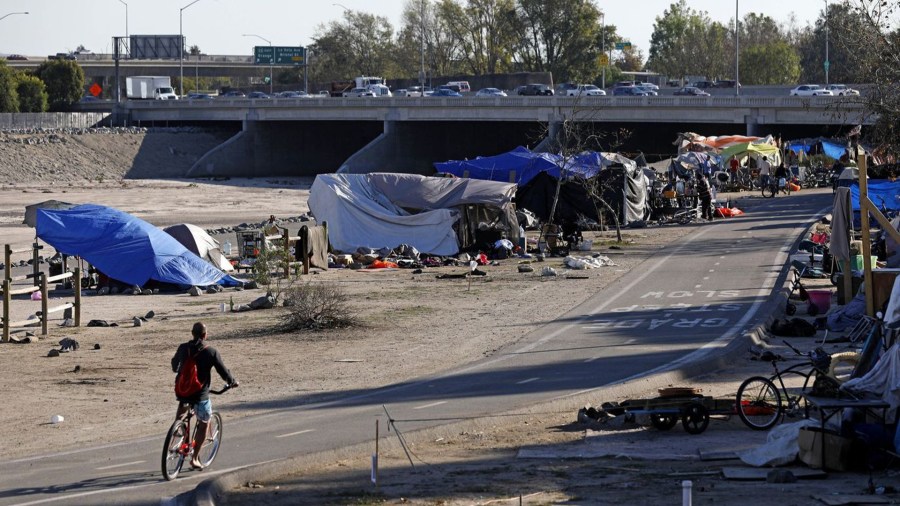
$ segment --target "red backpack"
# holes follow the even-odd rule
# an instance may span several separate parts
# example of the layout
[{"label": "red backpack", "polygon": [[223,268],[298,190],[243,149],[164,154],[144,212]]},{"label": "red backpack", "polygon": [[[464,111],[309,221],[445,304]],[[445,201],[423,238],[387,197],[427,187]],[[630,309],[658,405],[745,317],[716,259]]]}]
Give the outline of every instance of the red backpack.
[{"label": "red backpack", "polygon": [[203,384],[199,381],[197,363],[195,357],[205,349],[205,346],[192,355],[188,350],[187,356],[182,363],[176,378],[175,387],[176,396],[180,398],[189,398],[197,394],[203,389]]}]

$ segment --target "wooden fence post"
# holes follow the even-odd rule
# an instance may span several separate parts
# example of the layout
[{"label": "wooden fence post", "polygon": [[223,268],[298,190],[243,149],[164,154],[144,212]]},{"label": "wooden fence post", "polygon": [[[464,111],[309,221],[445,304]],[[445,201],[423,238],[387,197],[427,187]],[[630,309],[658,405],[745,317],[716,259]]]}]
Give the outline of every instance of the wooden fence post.
[{"label": "wooden fence post", "polygon": [[48,309],[48,286],[47,277],[41,273],[39,276],[40,277],[41,309],[41,323],[42,335],[44,336],[48,335],[48,322],[49,318]]},{"label": "wooden fence post", "polygon": [[283,261],[284,265],[284,276],[286,279],[290,279],[290,247],[289,232],[287,228],[285,228],[282,235],[283,239],[284,251],[284,257]]},{"label": "wooden fence post", "polygon": [[[9,325],[10,321],[10,305],[11,297],[10,293],[11,283],[10,279],[4,279],[2,283],[3,299],[3,325],[2,342],[9,342],[10,338],[10,329]],[[7,252],[9,251],[9,247],[7,244]]]},{"label": "wooden fence post", "polygon": [[4,250],[4,280],[11,280],[11,261],[12,249],[10,245],[6,243]]},{"label": "wooden fence post", "polygon": [[39,280],[38,278],[40,274],[39,253],[40,247],[36,239],[33,244],[32,253],[32,272],[34,276],[33,286],[39,286]]},{"label": "wooden fence post", "polygon": [[81,269],[77,267],[74,269],[73,284],[75,297],[74,306],[74,323],[76,327],[80,327],[81,315]]},{"label": "wooden fence post", "polygon": [[307,275],[309,274],[309,228],[305,225],[301,227],[299,234],[299,247],[301,252],[302,274]]}]

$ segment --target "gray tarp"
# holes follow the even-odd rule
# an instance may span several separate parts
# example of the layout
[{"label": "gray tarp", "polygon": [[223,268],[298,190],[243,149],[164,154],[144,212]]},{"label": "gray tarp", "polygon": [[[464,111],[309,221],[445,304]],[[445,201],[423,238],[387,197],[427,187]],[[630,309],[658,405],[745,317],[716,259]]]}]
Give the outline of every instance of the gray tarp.
[{"label": "gray tarp", "polygon": [[493,208],[497,223],[488,224],[502,228],[510,240],[518,240],[518,228],[512,200],[516,189],[515,184],[459,178],[428,177],[410,174],[371,173],[367,174],[319,174],[310,189],[309,207],[318,222],[328,222],[330,244],[334,249],[347,252],[363,247],[378,249],[385,247],[393,248],[401,244],[409,244],[421,252],[439,255],[452,255],[459,252],[460,245],[467,242],[456,235],[472,232],[465,227],[455,226],[465,214],[463,210],[472,206]]},{"label": "gray tarp", "polygon": [[829,250],[836,260],[850,261],[850,253],[849,249],[850,237],[850,229],[852,222],[850,196],[850,189],[845,187],[837,188],[834,198],[833,205],[831,232]]}]

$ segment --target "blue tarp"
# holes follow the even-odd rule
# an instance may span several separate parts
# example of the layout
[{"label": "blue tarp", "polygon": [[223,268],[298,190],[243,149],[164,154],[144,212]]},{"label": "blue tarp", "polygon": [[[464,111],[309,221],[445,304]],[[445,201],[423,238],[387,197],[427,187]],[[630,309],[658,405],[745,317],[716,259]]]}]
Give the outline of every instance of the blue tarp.
[{"label": "blue tarp", "polygon": [[128,284],[142,286],[150,280],[186,286],[204,286],[216,284],[232,285],[241,284],[238,280],[226,275],[187,249],[171,236],[160,229],[136,217],[116,209],[99,205],[85,204],[69,209],[38,209],[36,228],[38,237],[64,254],[82,257],[111,278]]},{"label": "blue tarp", "polygon": [[525,185],[541,172],[545,172],[557,179],[561,176],[560,166],[565,166],[567,176],[579,176],[587,179],[596,176],[601,167],[602,157],[597,153],[589,153],[573,157],[568,163],[559,155],[548,153],[537,153],[521,146],[509,152],[494,156],[481,157],[471,160],[439,162],[433,164],[438,172],[448,173],[460,177],[505,182],[513,182],[521,186]]},{"label": "blue tarp", "polygon": [[[892,182],[885,180],[869,180],[867,186],[869,199],[875,206],[879,208],[883,207],[889,210],[896,211],[900,211],[900,181]],[[859,187],[858,183],[853,183],[850,187],[852,208],[855,212],[860,210],[859,195]]]},{"label": "blue tarp", "polygon": [[826,155],[836,160],[838,160],[846,154],[847,149],[845,145],[825,141],[821,141],[822,147]]}]

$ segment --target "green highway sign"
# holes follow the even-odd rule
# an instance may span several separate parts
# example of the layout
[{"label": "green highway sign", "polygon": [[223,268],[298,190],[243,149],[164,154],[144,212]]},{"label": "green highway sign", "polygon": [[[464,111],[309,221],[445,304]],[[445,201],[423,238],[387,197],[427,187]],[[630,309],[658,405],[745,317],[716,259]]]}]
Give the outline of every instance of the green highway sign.
[{"label": "green highway sign", "polygon": [[629,42],[616,42],[615,45],[615,49],[617,50],[621,50],[630,49],[633,45]]},{"label": "green highway sign", "polygon": [[306,65],[306,60],[305,55],[306,51],[306,47],[291,47],[269,46],[254,46],[254,64],[261,65]]}]

